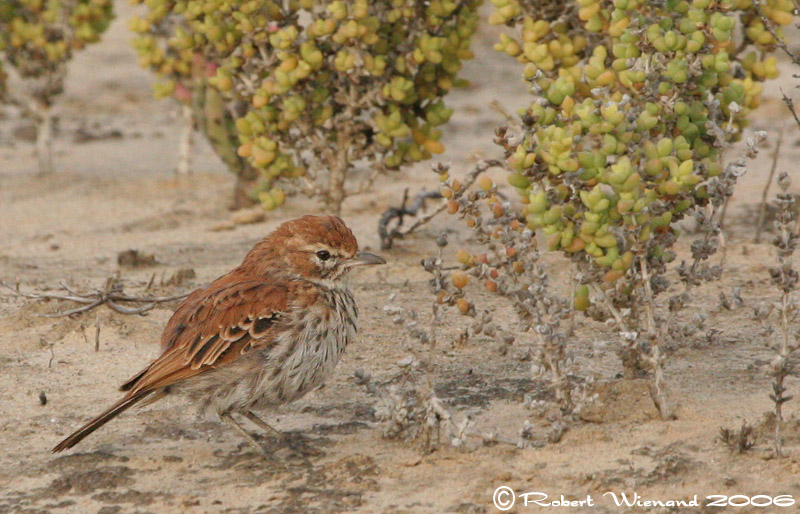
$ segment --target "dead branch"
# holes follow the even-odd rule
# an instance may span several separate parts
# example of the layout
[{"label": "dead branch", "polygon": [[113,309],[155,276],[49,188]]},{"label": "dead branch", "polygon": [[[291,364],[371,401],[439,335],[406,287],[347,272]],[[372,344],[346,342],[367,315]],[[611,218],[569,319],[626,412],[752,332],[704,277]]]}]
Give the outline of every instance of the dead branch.
[{"label": "dead branch", "polygon": [[523,128],[519,120],[519,117],[510,113],[501,103],[496,100],[494,100],[489,103],[489,107],[493,110],[500,114],[504,119],[506,123],[513,129],[521,132]]},{"label": "dead branch", "polygon": [[[62,282],[61,286],[68,294],[23,291],[19,289],[19,283],[15,287],[0,280],[0,286],[7,288],[18,296],[39,300],[56,300],[69,301],[81,304],[81,306],[70,309],[49,314],[42,314],[38,316],[52,318],[69,316],[89,311],[104,304],[113,310],[121,314],[132,315],[144,315],[155,307],[156,305],[185,298],[190,293],[184,293],[176,295],[157,297],[128,295],[124,293],[122,283],[119,279],[112,277],[106,280],[104,288],[85,293],[77,292]],[[145,304],[135,307],[121,305],[125,303],[132,303]]]},{"label": "dead branch", "polygon": [[[408,205],[408,188],[404,192],[403,199],[399,207],[389,207],[383,214],[379,222],[378,229],[382,249],[391,249],[394,238],[401,238],[411,230],[409,230],[404,233],[400,231],[405,216],[416,216],[419,211],[425,209],[426,200],[431,199],[441,199],[442,195],[437,191],[422,191],[416,195],[410,205]],[[398,220],[395,228],[389,230],[388,225],[394,219]]]},{"label": "dead branch", "polygon": [[800,118],[797,113],[795,109],[794,104],[792,99],[786,95],[786,93],[781,90],[783,100],[785,104],[789,110],[799,128],[800,126]]},{"label": "dead branch", "polygon": [[784,40],[784,38],[778,36],[775,24],[764,14],[762,7],[763,0],[755,0],[754,5],[761,20],[765,28],[772,36],[775,41],[774,45],[779,48],[791,59],[794,64],[800,65],[800,55],[796,54],[789,49]]},{"label": "dead branch", "polygon": [[99,351],[100,341],[100,333],[101,329],[100,320],[99,314],[96,318],[94,348],[96,352]]},{"label": "dead branch", "polygon": [[[378,231],[381,242],[381,248],[385,250],[392,247],[394,239],[401,239],[429,221],[447,208],[447,202],[443,203],[430,213],[420,218],[412,225],[404,231],[399,228],[403,225],[404,216],[415,216],[420,209],[424,207],[425,200],[433,198],[442,198],[441,194],[437,192],[422,192],[417,195],[410,206],[406,206],[408,195],[407,190],[404,194],[403,201],[400,207],[391,207],[382,215],[378,225]],[[493,167],[504,167],[503,161],[495,159],[481,160],[465,177],[461,189],[454,193],[453,199],[458,199],[477,179],[480,174]],[[388,226],[394,218],[398,220],[396,226],[390,230]],[[440,163],[434,166],[445,166]]]},{"label": "dead branch", "polygon": [[758,219],[754,241],[756,244],[760,243],[767,207],[769,190],[774,178],[782,144],[784,132],[784,126],[780,125],[779,131],[775,149],[772,156],[772,162],[769,174],[762,195],[761,202],[759,208]]}]

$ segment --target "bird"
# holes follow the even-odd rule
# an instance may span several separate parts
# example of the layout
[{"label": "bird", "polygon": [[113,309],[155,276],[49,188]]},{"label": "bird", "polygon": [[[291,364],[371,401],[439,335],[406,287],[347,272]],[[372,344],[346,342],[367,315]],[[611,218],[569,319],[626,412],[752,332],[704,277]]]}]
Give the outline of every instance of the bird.
[{"label": "bird", "polygon": [[253,246],[238,267],[188,295],[177,308],[166,325],[161,337],[161,355],[119,387],[125,394],[115,403],[55,446],[53,453],[69,449],[114,418],[136,404],[148,404],[172,394],[183,395],[203,412],[213,410],[220,419],[258,448],[259,442],[234,415],[243,417],[286,442],[282,434],[253,412],[293,402],[319,386],[331,373],[357,332],[358,309],[348,285],[351,271],[362,266],[385,264],[386,260],[374,254],[360,251],[355,237],[341,218],[330,215],[308,215],[284,223]]}]

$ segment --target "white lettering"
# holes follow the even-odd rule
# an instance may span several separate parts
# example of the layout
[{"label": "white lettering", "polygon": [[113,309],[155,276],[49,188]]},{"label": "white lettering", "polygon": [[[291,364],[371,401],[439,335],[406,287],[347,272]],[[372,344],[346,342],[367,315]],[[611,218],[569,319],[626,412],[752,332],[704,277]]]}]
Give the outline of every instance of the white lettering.
[{"label": "white lettering", "polygon": [[630,501],[625,493],[621,493],[621,501],[614,492],[607,492],[602,495],[604,496],[611,495],[614,502],[617,506],[621,506],[624,504],[629,507],[637,506],[639,499],[639,495],[635,492],[633,497]]},{"label": "white lettering", "polygon": [[550,503],[541,503],[549,497],[546,493],[536,492],[529,492],[517,495],[523,500],[525,506],[529,505],[529,496],[538,495],[538,499],[530,500],[530,503],[545,507],[550,505]]}]

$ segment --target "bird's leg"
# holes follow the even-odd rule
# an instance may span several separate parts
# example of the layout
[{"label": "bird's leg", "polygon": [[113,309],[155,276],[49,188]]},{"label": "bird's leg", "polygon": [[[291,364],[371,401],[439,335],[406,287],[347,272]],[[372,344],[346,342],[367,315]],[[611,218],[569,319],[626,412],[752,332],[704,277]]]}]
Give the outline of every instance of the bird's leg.
[{"label": "bird's leg", "polygon": [[272,433],[278,438],[282,441],[286,442],[286,436],[280,430],[276,429],[264,421],[256,415],[251,411],[245,411],[241,413],[245,416],[245,417],[264,430]]},{"label": "bird's leg", "polygon": [[229,412],[219,413],[219,418],[227,424],[247,440],[258,452],[268,454],[268,453],[255,438],[252,434],[247,431],[242,425],[233,418]]},{"label": "bird's leg", "polygon": [[245,411],[241,413],[253,423],[264,430],[273,434],[284,445],[303,456],[316,456],[321,455],[321,451],[311,448],[301,448],[291,442],[287,436],[282,432],[276,429],[261,419],[251,411]]}]

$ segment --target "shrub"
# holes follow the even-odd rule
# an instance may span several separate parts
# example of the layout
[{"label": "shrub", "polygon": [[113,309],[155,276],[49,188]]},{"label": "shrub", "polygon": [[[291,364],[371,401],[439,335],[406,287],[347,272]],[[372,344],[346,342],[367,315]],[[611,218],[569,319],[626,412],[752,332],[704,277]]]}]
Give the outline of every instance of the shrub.
[{"label": "shrub", "polygon": [[573,415],[582,405],[582,398],[577,393],[577,385],[570,371],[572,366],[567,349],[567,340],[572,331],[573,301],[551,291],[549,276],[540,258],[537,242],[517,211],[499,196],[496,183],[483,173],[477,177],[478,188],[468,189],[469,184],[451,176],[449,167],[434,168],[442,184],[441,191],[447,202],[448,213],[459,216],[470,231],[472,237],[485,252],[471,252],[461,248],[456,255],[459,264],[454,271],[440,271],[438,279],[432,281],[437,303],[455,308],[462,314],[476,320],[471,329],[465,330],[461,338],[483,334],[500,340],[506,347],[501,350],[504,354],[516,338],[508,324],[493,321],[491,310],[481,309],[474,299],[476,291],[484,290],[507,302],[514,309],[518,323],[515,332],[535,334],[535,343],[527,346],[534,380],[545,376],[562,414]]},{"label": "shrub", "polygon": [[775,427],[775,452],[778,457],[783,456],[782,444],[783,404],[791,399],[792,395],[786,395],[785,379],[793,372],[788,359],[800,348],[796,334],[792,334],[790,327],[797,320],[797,304],[793,296],[797,289],[798,279],[798,271],[794,269],[792,259],[800,238],[795,226],[795,196],[789,193],[791,178],[784,172],[779,175],[778,182],[781,192],[777,195],[778,215],[775,223],[778,233],[773,242],[777,250],[777,266],[771,267],[769,271],[772,283],[781,290],[781,301],[776,303],[778,321],[769,323],[769,310],[763,320],[771,327],[780,327],[775,341],[769,341],[777,353],[768,368],[773,380],[771,398],[775,405],[774,415]]},{"label": "shrub", "polygon": [[[740,139],[750,111],[758,106],[763,81],[776,77],[775,39],[750,0],[667,0],[663,2],[578,0],[569,2],[507,0],[491,0],[496,8],[489,21],[515,29],[504,32],[495,48],[524,64],[524,75],[536,99],[521,113],[522,133],[516,138],[501,130],[499,139],[512,170],[508,180],[520,193],[527,227],[545,233],[549,249],[562,251],[577,264],[583,286],[576,289],[575,307],[598,319],[613,318],[627,342],[622,358],[630,375],[648,367],[654,373],[653,398],[663,418],[672,417],[663,381],[664,343],[677,312],[689,298],[684,294],[670,298],[668,315],[660,316],[654,299],[670,285],[664,273],[676,256],[671,249],[678,236],[676,223],[688,214],[706,216],[700,209],[710,203],[717,208],[727,199],[740,171],[733,167],[724,174],[720,156],[727,144]],[[703,263],[716,249],[719,217],[706,224],[711,236],[692,246],[694,264],[677,268],[686,287],[718,276],[720,271]],[[769,0],[762,5],[765,16],[776,25],[791,23],[791,0]]]},{"label": "shrub", "polygon": [[463,59],[470,58],[469,43],[477,22],[477,0],[462,1],[436,0],[425,4],[403,0],[369,2],[365,0],[318,2],[307,0],[284,2],[248,0],[176,1],[147,2],[150,11],[137,30],[150,33],[169,20],[168,52],[151,40],[138,42],[145,62],[162,68],[158,71],[176,85],[161,86],[167,90],[180,85],[174,73],[186,74],[190,60],[197,52],[208,58],[216,73],[206,81],[227,99],[245,108],[234,113],[238,155],[261,174],[261,184],[255,192],[268,210],[282,204],[286,193],[278,187],[279,180],[296,179],[308,194],[321,198],[329,211],[338,212],[345,197],[352,191],[344,187],[356,163],[369,163],[374,172],[363,184],[368,187],[374,174],[406,165],[443,151],[438,127],[447,121],[452,113],[441,100],[457,83],[456,76]]},{"label": "shrub", "polygon": [[188,172],[190,167],[191,137],[194,129],[199,130],[225,165],[236,177],[236,185],[231,208],[238,208],[257,200],[251,193],[259,172],[237,153],[239,143],[235,128],[236,115],[246,111],[246,105],[240,100],[224,98],[221,92],[209,83],[209,78],[215,76],[217,64],[203,56],[201,49],[193,44],[197,36],[185,17],[178,14],[184,6],[178,6],[177,2],[167,1],[156,4],[142,0],[132,0],[136,3],[148,5],[149,9],[144,17],[132,17],[128,27],[138,35],[132,42],[139,56],[140,65],[153,71],[161,80],[154,85],[154,94],[160,98],[171,97],[181,104],[184,122],[179,161],[177,168],[178,173]]},{"label": "shrub", "polygon": [[[38,124],[37,149],[40,173],[52,172],[52,123],[50,111],[54,98],[63,92],[67,64],[75,52],[89,44],[97,42],[112,20],[112,0],[3,0],[0,4],[0,101],[12,101],[37,117]],[[3,63],[25,81],[25,91],[6,91],[6,77],[2,67]]]}]

